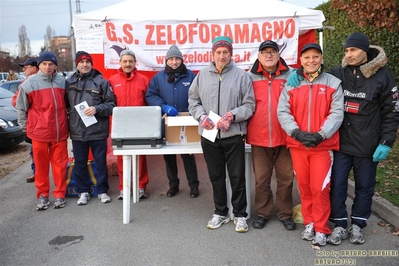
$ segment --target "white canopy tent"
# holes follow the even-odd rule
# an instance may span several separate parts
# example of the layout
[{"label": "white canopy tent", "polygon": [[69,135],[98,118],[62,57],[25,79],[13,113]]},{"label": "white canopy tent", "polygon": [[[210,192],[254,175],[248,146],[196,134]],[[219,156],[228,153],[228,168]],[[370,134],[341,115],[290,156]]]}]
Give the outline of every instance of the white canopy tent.
[{"label": "white canopy tent", "polygon": [[184,0],[174,0],[173,2],[162,0],[151,0],[148,2],[126,1],[90,12],[74,15],[72,24],[77,44],[77,50],[84,49],[92,54],[102,54],[104,42],[104,21],[137,21],[154,22],[173,21],[177,23],[189,23],[207,21],[214,23],[229,23],[230,20],[239,21],[250,21],[266,19],[283,18],[293,18],[297,21],[299,32],[299,36],[311,30],[322,28],[322,24],[325,18],[322,12],[318,10],[314,10],[275,0],[247,0],[239,4],[228,1],[222,1],[204,0],[196,2]]}]

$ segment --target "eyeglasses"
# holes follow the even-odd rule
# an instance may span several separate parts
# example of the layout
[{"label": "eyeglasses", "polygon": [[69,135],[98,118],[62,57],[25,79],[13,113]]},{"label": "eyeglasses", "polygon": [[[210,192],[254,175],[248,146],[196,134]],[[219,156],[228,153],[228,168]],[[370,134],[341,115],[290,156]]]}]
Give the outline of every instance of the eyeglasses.
[{"label": "eyeglasses", "polygon": [[278,54],[278,51],[274,50],[268,51],[264,50],[259,53],[263,56],[271,55],[269,56],[274,56]]}]

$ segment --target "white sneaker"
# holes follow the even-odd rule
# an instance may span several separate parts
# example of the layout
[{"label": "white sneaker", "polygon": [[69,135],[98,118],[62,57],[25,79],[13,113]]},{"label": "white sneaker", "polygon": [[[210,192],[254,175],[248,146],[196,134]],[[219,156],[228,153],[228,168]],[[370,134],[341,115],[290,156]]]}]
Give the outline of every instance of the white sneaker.
[{"label": "white sneaker", "polygon": [[365,241],[362,231],[362,230],[358,225],[354,224],[352,224],[352,226],[348,229],[349,235],[350,233],[349,239],[351,243],[356,244],[363,244]]},{"label": "white sneaker", "polygon": [[101,201],[101,203],[107,203],[111,202],[111,198],[105,193],[101,193],[103,194],[99,194],[98,197]]},{"label": "white sneaker", "polygon": [[36,210],[40,211],[41,210],[47,210],[50,203],[49,199],[43,195],[41,195],[39,199],[39,201],[37,205],[36,206]]},{"label": "white sneaker", "polygon": [[341,240],[344,240],[348,238],[348,233],[346,229],[338,226],[333,229],[330,235],[327,239],[328,243],[335,244],[333,245],[337,245],[341,244]]},{"label": "white sneaker", "polygon": [[238,217],[234,218],[234,224],[236,225],[235,230],[237,232],[244,233],[242,232],[247,232],[248,230],[248,226],[246,220],[246,218],[244,217]]},{"label": "white sneaker", "polygon": [[88,192],[84,192],[79,194],[79,198],[77,202],[77,205],[85,205],[89,202],[87,201],[90,200],[90,194]]},{"label": "white sneaker", "polygon": [[123,200],[123,190],[121,190],[119,195],[118,200]]},{"label": "white sneaker", "polygon": [[139,199],[145,199],[149,197],[148,193],[142,188],[139,188]]},{"label": "white sneaker", "polygon": [[315,234],[313,222],[310,223],[305,226],[305,230],[302,233],[301,237],[303,240],[307,240],[310,241],[314,239],[314,236]]},{"label": "white sneaker", "polygon": [[324,246],[326,245],[327,241],[326,234],[320,232],[316,232],[316,234],[313,239],[312,242],[313,245]]},{"label": "white sneaker", "polygon": [[228,223],[230,220],[230,216],[222,216],[215,214],[214,214],[211,220],[208,221],[207,229],[216,229],[218,228],[225,223]]}]

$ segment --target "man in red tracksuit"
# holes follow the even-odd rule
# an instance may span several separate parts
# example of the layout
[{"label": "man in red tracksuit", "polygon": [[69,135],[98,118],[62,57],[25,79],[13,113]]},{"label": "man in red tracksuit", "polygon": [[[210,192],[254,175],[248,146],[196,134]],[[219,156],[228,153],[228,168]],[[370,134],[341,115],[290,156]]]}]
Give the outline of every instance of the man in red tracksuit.
[{"label": "man in red tracksuit", "polygon": [[49,198],[51,182],[49,172],[51,163],[52,175],[55,187],[52,192],[55,198],[53,208],[57,209],[65,207],[65,197],[67,185],[65,177],[68,157],[67,142],[69,132],[66,106],[64,98],[65,94],[65,78],[56,72],[57,66],[57,58],[52,52],[46,51],[40,54],[37,61],[40,71],[35,75],[29,78],[20,85],[20,91],[17,98],[16,107],[18,114],[18,121],[22,129],[32,141],[33,153],[35,160],[36,170],[35,175],[36,195],[39,201],[35,209],[39,211],[46,210],[50,204]]},{"label": "man in red tracksuit", "polygon": [[[137,60],[133,51],[125,50],[120,53],[120,67],[117,74],[110,77],[109,80],[116,99],[116,106],[146,106],[145,96],[149,83],[149,79],[145,76],[137,72],[136,65]],[[146,191],[146,187],[149,179],[146,159],[146,155],[139,155],[139,198],[142,199],[149,197]],[[118,163],[119,187],[120,193],[119,200],[123,200],[123,163],[122,156],[118,156]]]}]

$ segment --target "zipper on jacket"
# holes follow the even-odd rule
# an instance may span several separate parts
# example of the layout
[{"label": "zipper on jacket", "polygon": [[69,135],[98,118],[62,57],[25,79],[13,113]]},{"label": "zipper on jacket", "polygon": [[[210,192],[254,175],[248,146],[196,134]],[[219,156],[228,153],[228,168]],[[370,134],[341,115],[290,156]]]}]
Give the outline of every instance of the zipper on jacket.
[{"label": "zipper on jacket", "polygon": [[311,123],[310,121],[311,117],[311,113],[312,97],[313,93],[312,92],[313,88],[312,84],[314,83],[310,82],[309,87],[309,94],[308,111],[308,127],[307,131],[310,132],[311,127]]},{"label": "zipper on jacket", "polygon": [[[271,112],[268,112],[268,120],[269,134],[270,144],[269,142],[270,147],[273,147],[272,136],[272,123]],[[272,81],[274,78],[273,76],[271,80],[268,79],[268,105],[269,107],[272,106],[271,103],[272,85]]]},{"label": "zipper on jacket", "polygon": [[[218,92],[218,105],[217,112],[219,116],[220,110],[220,95],[221,85],[222,79],[222,75],[224,68],[223,68],[220,73],[219,76]],[[218,130],[218,131],[218,137],[220,140],[221,136],[220,130]],[[217,124],[214,126],[217,127]]]},{"label": "zipper on jacket", "polygon": [[55,112],[56,112],[55,116],[56,114],[56,124],[57,138],[57,142],[61,141],[60,140],[60,136],[59,123],[58,104],[56,98],[56,96],[54,90],[53,81],[51,76],[50,78],[50,85],[53,96],[54,101],[56,109]]}]

